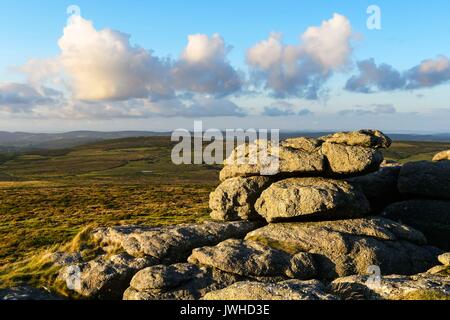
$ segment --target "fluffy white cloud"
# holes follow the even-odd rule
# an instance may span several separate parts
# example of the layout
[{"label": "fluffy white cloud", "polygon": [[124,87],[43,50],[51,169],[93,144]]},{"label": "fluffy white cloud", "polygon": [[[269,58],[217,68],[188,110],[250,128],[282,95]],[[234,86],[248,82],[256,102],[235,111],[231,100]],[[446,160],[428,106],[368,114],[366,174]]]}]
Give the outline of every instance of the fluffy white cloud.
[{"label": "fluffy white cloud", "polygon": [[222,96],[230,94],[241,89],[242,83],[239,74],[229,63],[226,58],[230,48],[226,46],[224,40],[220,35],[216,34],[210,37],[203,34],[197,34],[188,36],[188,44],[183,52],[179,61],[175,63],[172,73],[176,90],[189,91],[197,93],[213,94],[217,96]]},{"label": "fluffy white cloud", "polygon": [[317,62],[326,70],[338,69],[347,63],[352,51],[350,43],[353,34],[350,22],[346,17],[338,14],[334,14],[332,19],[323,22],[320,27],[309,27],[302,36],[303,44],[302,48],[313,60]]},{"label": "fluffy white cloud", "polygon": [[333,71],[339,70],[347,64],[352,51],[351,42],[353,34],[349,19],[336,13],[331,19],[323,22],[321,26],[308,28],[301,36],[301,43],[294,45],[286,45],[282,43],[282,35],[278,33],[271,33],[268,39],[258,43],[247,51],[247,62],[258,81],[262,81],[267,89],[271,90],[278,97],[295,96],[316,100],[324,82],[331,76]]},{"label": "fluffy white cloud", "polygon": [[78,16],[72,18],[64,30],[64,34],[58,43],[61,50],[60,61],[64,71],[72,81],[74,97],[80,100],[119,100],[145,97],[153,95],[160,96],[169,96],[173,93],[170,85],[169,72],[170,65],[165,61],[153,56],[150,52],[142,48],[131,46],[128,35],[108,29],[98,30],[94,29],[93,23]]}]

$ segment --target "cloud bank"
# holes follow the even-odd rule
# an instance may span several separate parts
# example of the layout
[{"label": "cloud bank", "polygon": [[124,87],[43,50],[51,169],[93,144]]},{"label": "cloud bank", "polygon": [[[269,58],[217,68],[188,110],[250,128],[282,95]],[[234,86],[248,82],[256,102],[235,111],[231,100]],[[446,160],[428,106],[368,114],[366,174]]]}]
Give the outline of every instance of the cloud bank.
[{"label": "cloud bank", "polygon": [[[280,99],[291,98],[318,100],[328,91],[327,81],[338,72],[348,73],[353,65],[352,57],[353,51],[352,44],[355,34],[349,20],[344,15],[336,14],[318,26],[310,27],[300,34],[298,43],[285,44],[281,33],[273,32],[264,40],[257,42],[246,51],[245,61],[248,68],[247,73],[234,67],[228,58],[232,48],[219,33],[189,35],[178,56],[174,58],[156,56],[153,51],[130,43],[130,35],[111,29],[96,29],[92,21],[87,20],[80,16],[72,16],[58,41],[60,52],[56,57],[44,59],[33,59],[20,68],[27,78],[27,83],[0,83],[0,113],[15,116],[21,115],[63,119],[92,119],[174,117],[245,117],[249,112],[233,98],[245,96],[268,96],[276,100],[257,110],[257,114],[269,117],[307,116],[313,114],[311,110],[299,107]],[[372,58],[356,62],[356,73],[345,82],[345,91],[368,94],[378,92],[429,88],[448,83],[450,79],[450,60],[445,56],[439,56],[433,59],[424,60],[406,71],[400,71],[386,63],[379,64]],[[368,108],[352,108],[339,111],[339,115],[360,115],[395,114],[397,109],[391,105],[372,105]]]},{"label": "cloud bank", "polygon": [[359,74],[351,77],[347,82],[345,86],[346,90],[354,92],[367,93],[372,93],[382,91],[405,90],[410,90],[428,88],[434,87],[450,81],[450,60],[444,56],[438,56],[437,58],[425,60],[418,65],[406,71],[402,72],[387,64],[383,64],[377,65],[374,59],[363,60],[357,63]]}]

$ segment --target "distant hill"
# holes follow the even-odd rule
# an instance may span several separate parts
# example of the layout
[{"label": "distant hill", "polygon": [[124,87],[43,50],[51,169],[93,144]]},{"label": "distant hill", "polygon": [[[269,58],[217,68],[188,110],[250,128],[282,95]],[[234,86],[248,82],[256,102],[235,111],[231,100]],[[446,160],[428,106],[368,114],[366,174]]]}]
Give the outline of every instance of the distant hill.
[{"label": "distant hill", "polygon": [[0,151],[9,151],[33,149],[62,149],[71,148],[80,145],[107,140],[135,137],[167,136],[171,133],[165,133],[141,131],[128,131],[108,132],[86,131],[77,131],[62,133],[38,133],[16,132],[8,132],[0,131]]},{"label": "distant hill", "polygon": [[[0,152],[9,152],[40,149],[50,150],[57,149],[65,149],[90,143],[126,138],[162,136],[171,136],[170,132],[133,131],[102,132],[94,131],[77,131],[62,133],[38,133],[16,132],[8,132],[0,131]],[[450,142],[450,133],[440,134],[388,134],[394,141],[413,141]],[[297,136],[306,136],[317,137],[329,134],[332,132],[304,132],[300,131],[294,132],[293,131],[287,132],[280,133],[281,139]]]}]

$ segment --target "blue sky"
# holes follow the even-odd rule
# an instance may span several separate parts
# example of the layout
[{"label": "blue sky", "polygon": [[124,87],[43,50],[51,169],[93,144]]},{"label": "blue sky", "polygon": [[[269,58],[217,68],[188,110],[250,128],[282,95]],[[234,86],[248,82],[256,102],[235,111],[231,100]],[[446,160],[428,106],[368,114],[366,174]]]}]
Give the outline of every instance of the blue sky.
[{"label": "blue sky", "polygon": [[[0,0],[0,130],[57,131],[84,129],[109,130],[118,129],[164,130],[192,126],[194,119],[204,119],[208,125],[224,128],[236,126],[279,127],[283,129],[313,130],[352,129],[377,126],[388,131],[411,131],[420,132],[449,131],[450,113],[450,68],[447,64],[450,53],[450,21],[448,17],[450,2],[442,0],[408,3],[404,1],[273,1],[269,0],[187,1],[6,1]],[[108,73],[108,64],[92,75],[93,83],[81,83],[89,74],[77,72],[77,64],[70,55],[70,66],[65,61],[58,72],[64,74],[61,79],[30,81],[30,73],[35,74],[38,67],[32,65],[24,73],[22,68],[32,60],[58,60],[65,52],[58,43],[67,24],[66,8],[72,4],[80,6],[83,21],[92,21],[95,33],[110,29],[130,35],[130,57],[137,57],[135,45],[152,52],[151,56],[160,59],[169,58],[171,79],[168,87],[155,92],[156,81],[167,73],[155,74],[149,77],[138,75],[142,90],[123,89],[123,83],[108,82],[103,85],[113,90],[106,95],[104,87],[93,93],[87,91],[97,79],[99,83]],[[263,58],[271,53],[257,48],[273,32],[283,33],[279,44],[296,46],[296,50],[303,52],[309,45],[299,38],[310,27],[320,28],[326,19],[336,26],[330,38],[336,38],[348,21],[352,34],[334,45],[352,50],[340,57],[319,52],[298,53],[295,62],[295,75],[287,81],[285,76],[275,77],[293,66],[284,60],[267,67]],[[188,43],[188,35],[201,35],[208,37],[201,50],[216,50],[207,57],[209,64],[182,58],[190,44],[201,45],[194,39]],[[381,9],[381,30],[367,30],[367,7],[373,3]],[[135,84],[133,77],[137,71],[127,70],[122,80]],[[121,76],[117,72],[124,66],[112,64],[112,78]],[[358,69],[358,62],[374,59],[364,70]],[[325,26],[320,34],[322,43],[329,40]],[[70,42],[77,40],[66,38],[66,51],[72,48]],[[247,58],[250,48],[256,48],[254,58]],[[324,55],[337,63],[315,59]],[[305,71],[311,63],[317,64],[312,71]],[[333,13],[338,13],[344,20],[333,19]],[[115,32],[110,40],[115,41],[121,37]],[[227,51],[224,58],[221,53],[220,44]],[[82,49],[89,53],[91,49],[86,45]],[[163,68],[149,67],[148,72]],[[112,47],[106,43],[99,50]],[[392,79],[398,72],[402,79]],[[228,79],[217,79],[225,73]],[[354,76],[353,87],[348,81]],[[380,64],[387,64],[389,68],[382,68]],[[205,76],[212,82],[204,83]],[[233,85],[221,87],[224,82]],[[209,65],[202,70],[199,65]]]}]

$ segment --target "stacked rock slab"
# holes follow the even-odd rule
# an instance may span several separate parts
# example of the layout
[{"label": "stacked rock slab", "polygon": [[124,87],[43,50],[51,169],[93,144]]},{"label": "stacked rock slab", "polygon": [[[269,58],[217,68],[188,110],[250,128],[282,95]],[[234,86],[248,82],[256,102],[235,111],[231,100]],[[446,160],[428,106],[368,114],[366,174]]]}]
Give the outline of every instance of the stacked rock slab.
[{"label": "stacked rock slab", "polygon": [[[376,130],[360,130],[362,131],[337,133],[317,139],[303,137],[284,140],[276,147],[271,142],[259,140],[238,146],[226,161],[220,175],[221,184],[210,196],[211,217],[216,220],[230,221],[237,220],[255,220],[262,217],[269,221],[297,218],[313,215],[319,215],[323,218],[343,218],[360,217],[369,214],[369,204],[364,194],[364,189],[343,181],[335,180],[342,178],[363,176],[377,171],[383,161],[383,155],[380,149],[389,147],[392,141],[381,132]],[[275,156],[279,160],[277,170],[265,176],[266,169],[264,161],[260,160],[263,151],[269,157]],[[393,181],[395,174],[389,176],[391,170],[386,170],[390,172],[381,177],[385,185]],[[291,180],[284,180],[288,178],[296,178]],[[281,194],[283,199],[277,199]]]},{"label": "stacked rock slab", "polygon": [[384,210],[384,215],[389,218],[397,221],[401,221],[423,232],[427,238],[430,244],[440,247],[446,250],[450,250],[450,161],[439,153],[435,158],[435,162],[427,161],[413,162],[403,165],[400,171],[398,182],[398,190],[403,196],[409,198],[405,201],[397,202],[390,205]]}]

